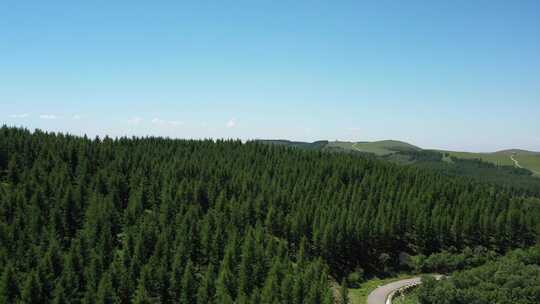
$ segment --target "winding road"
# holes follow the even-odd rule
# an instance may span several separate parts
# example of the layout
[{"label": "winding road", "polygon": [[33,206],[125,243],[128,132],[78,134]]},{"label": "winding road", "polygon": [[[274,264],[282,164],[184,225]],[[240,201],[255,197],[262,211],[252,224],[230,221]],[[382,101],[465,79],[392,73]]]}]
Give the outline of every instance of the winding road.
[{"label": "winding road", "polygon": [[511,155],[510,157],[511,159],[514,163],[516,167],[521,168],[522,168],[522,167],[518,162],[515,158],[514,160],[514,155]]},{"label": "winding road", "polygon": [[[367,304],[384,304],[391,303],[391,301],[387,302],[388,297],[393,293],[403,288],[408,286],[421,284],[421,277],[420,276],[402,280],[401,280],[384,285],[379,287],[373,291],[368,295]],[[441,274],[434,277],[438,280],[442,278]]]},{"label": "winding road", "polygon": [[368,295],[367,304],[385,304],[388,297],[391,293],[404,287],[411,285],[421,284],[421,277],[412,277],[414,278],[406,279],[390,283],[379,287],[373,291]]},{"label": "winding road", "polygon": [[[512,161],[513,161],[515,166],[518,168],[522,168],[524,167],[520,165],[518,161],[514,158],[514,155],[511,155],[510,157]],[[540,172],[532,169],[530,167],[526,167],[528,168],[524,168],[530,171],[539,176],[540,176]]]}]

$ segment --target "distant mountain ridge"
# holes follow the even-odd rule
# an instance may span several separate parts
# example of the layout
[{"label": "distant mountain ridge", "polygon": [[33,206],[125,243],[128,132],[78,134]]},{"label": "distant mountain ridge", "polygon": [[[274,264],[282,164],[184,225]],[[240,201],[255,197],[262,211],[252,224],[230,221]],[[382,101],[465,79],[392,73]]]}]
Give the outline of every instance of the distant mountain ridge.
[{"label": "distant mountain ridge", "polygon": [[487,153],[483,153],[428,149],[424,149],[415,145],[402,141],[397,140],[363,141],[356,142],[342,141],[328,141],[324,140],[312,142],[292,141],[282,139],[276,140],[255,140],[262,143],[282,145],[309,150],[316,150],[355,153],[360,153],[373,155],[379,158],[402,164],[417,164],[426,165],[427,162],[432,166],[438,162],[443,162],[447,164],[455,164],[459,162],[461,166],[465,165],[465,161],[469,161],[468,166],[472,164],[471,161],[477,160],[494,165],[497,167],[509,167],[528,170],[533,175],[540,176],[540,152],[517,149],[510,149]]},{"label": "distant mountain ridge", "polygon": [[520,149],[508,149],[504,150],[501,150],[493,153],[500,154],[508,154],[506,155],[515,154],[525,154],[540,155],[540,152],[526,150]]},{"label": "distant mountain ridge", "polygon": [[396,150],[396,152],[401,148],[405,148],[409,150],[416,150],[418,151],[423,150],[447,152],[467,153],[474,154],[521,154],[540,155],[540,151],[533,151],[522,149],[508,149],[491,152],[477,152],[457,151],[438,149],[425,149],[404,141],[390,139],[374,141],[360,141],[356,142],[352,141],[337,141],[320,140],[312,142],[295,141],[284,139],[256,139],[253,141],[259,142],[277,144],[299,146],[318,146],[325,144],[335,147],[348,148],[352,149],[353,146],[358,147],[362,150],[361,146],[367,146],[365,147],[374,146],[381,147],[388,150]]},{"label": "distant mountain ridge", "polygon": [[328,143],[328,141],[317,141],[310,143],[309,142],[293,141],[281,139],[258,139],[260,140],[255,140],[255,141],[268,144],[281,145],[299,148],[311,150],[315,150],[324,149],[324,148]]}]

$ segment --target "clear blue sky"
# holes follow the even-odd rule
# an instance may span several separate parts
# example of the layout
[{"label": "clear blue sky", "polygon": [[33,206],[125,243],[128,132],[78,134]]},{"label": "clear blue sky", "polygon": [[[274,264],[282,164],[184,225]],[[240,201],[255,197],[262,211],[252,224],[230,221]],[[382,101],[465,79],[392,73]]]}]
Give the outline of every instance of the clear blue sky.
[{"label": "clear blue sky", "polygon": [[90,135],[158,135],[186,138],[212,137],[352,140],[401,139],[424,147],[479,151],[516,148],[540,150],[540,1],[256,1],[4,1],[0,3],[0,123]]}]

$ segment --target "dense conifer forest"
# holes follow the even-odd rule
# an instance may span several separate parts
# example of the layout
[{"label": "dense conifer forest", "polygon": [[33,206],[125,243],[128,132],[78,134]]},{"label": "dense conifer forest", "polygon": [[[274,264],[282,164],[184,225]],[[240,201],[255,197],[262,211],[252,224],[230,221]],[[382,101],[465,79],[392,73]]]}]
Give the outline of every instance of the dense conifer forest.
[{"label": "dense conifer forest", "polygon": [[88,138],[5,127],[0,128],[0,303],[333,303],[331,284],[360,269],[367,275],[389,273],[408,266],[403,257],[408,255],[427,256],[440,252],[463,252],[469,250],[502,254],[513,248],[535,245],[540,231],[540,200],[533,194],[511,186],[505,187],[445,175],[433,170],[399,165],[351,154],[308,151],[254,142],[243,143],[235,140],[176,140],[160,138]]},{"label": "dense conifer forest", "polygon": [[526,250],[519,249],[497,260],[473,269],[455,273],[451,277],[440,282],[425,277],[424,282],[417,291],[418,299],[421,304],[467,304],[471,303],[484,304],[501,303],[524,304],[535,304],[540,303],[540,245]]}]

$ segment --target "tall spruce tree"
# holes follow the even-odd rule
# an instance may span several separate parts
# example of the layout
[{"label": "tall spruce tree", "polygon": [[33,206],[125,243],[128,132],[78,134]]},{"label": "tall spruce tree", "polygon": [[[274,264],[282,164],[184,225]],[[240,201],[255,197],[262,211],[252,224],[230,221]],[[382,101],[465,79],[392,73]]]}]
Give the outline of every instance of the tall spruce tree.
[{"label": "tall spruce tree", "polygon": [[0,278],[0,303],[15,303],[19,295],[19,289],[18,282],[16,276],[14,267],[9,263],[4,269],[2,274]]}]

